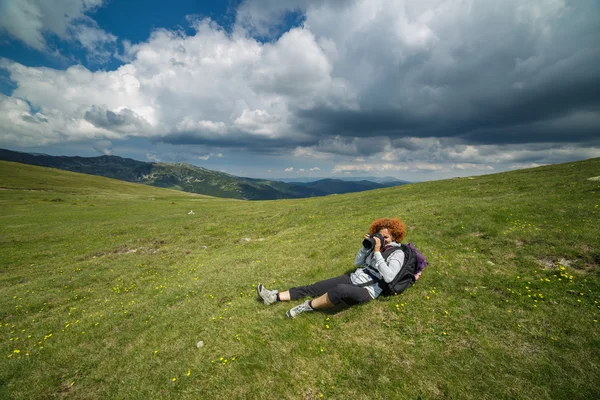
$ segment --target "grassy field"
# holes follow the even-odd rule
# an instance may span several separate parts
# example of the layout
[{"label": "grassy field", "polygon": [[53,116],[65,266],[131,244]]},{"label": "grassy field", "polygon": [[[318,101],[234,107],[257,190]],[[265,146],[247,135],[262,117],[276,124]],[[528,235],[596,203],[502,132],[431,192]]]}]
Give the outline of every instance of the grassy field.
[{"label": "grassy field", "polygon": [[[213,198],[15,163],[0,162],[0,398],[5,399],[255,399],[585,399],[600,398],[600,181],[600,158],[584,161],[479,177],[430,182],[359,193],[308,199],[251,202]],[[431,263],[419,281],[405,293],[336,312],[312,312],[290,321],[284,312],[298,302],[264,306],[254,295],[257,282],[280,290],[349,272],[367,227],[374,218],[397,216],[406,221],[409,231],[406,242],[414,242]]]}]

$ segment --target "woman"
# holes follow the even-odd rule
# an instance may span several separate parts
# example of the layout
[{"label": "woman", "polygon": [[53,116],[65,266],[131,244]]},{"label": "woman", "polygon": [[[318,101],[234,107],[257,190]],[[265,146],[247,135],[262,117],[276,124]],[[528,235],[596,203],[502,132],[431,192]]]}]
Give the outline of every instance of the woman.
[{"label": "woman", "polygon": [[[378,297],[384,290],[378,281],[391,282],[400,271],[403,265],[405,255],[403,251],[391,251],[395,247],[399,247],[406,234],[406,225],[399,219],[382,218],[373,221],[369,229],[369,233],[365,235],[365,239],[373,238],[374,243],[370,249],[364,246],[360,248],[355,259],[355,265],[360,267],[352,273],[317,282],[311,285],[292,288],[287,291],[269,290],[259,283],[256,291],[266,305],[282,301],[296,300],[303,297],[313,297],[313,300],[309,300],[287,311],[286,315],[292,319],[304,312],[332,307],[343,303],[350,306],[367,302]],[[379,237],[371,236],[378,233],[383,239],[383,244]],[[386,259],[382,254],[383,249],[385,254],[391,253]]]}]

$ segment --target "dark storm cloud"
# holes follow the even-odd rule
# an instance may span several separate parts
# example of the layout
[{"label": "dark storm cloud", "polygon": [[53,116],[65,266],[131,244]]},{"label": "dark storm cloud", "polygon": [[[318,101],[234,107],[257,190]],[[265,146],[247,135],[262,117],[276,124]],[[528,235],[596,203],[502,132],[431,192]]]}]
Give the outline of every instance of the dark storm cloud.
[{"label": "dark storm cloud", "polygon": [[[308,22],[317,37],[331,35],[338,46],[345,51],[333,69],[356,89],[356,106],[346,108],[326,102],[294,109],[293,125],[297,130],[317,136],[368,137],[388,136],[392,139],[413,137],[454,138],[473,144],[597,142],[600,132],[600,24],[598,3],[590,1],[572,1],[560,2],[542,1],[523,3],[508,1],[502,7],[484,2],[448,3],[445,14],[433,4],[430,10],[440,11],[423,26],[394,9],[393,2],[385,2],[390,8],[389,12],[376,15],[360,29],[340,32],[326,25],[315,22],[315,16],[308,11]],[[399,20],[409,34],[400,40],[395,29]],[[410,43],[412,30],[423,33]],[[420,11],[426,14],[428,10],[425,3]],[[472,7],[467,14],[462,11],[465,6]]]},{"label": "dark storm cloud", "polygon": [[[579,64],[559,68],[551,75],[522,87],[514,87],[510,80],[493,85],[466,89],[459,86],[443,86],[444,96],[429,104],[431,112],[419,107],[384,108],[372,109],[373,102],[366,98],[360,100],[365,109],[353,110],[332,109],[323,106],[300,110],[296,113],[294,122],[297,129],[317,135],[325,134],[352,137],[369,137],[388,136],[392,138],[415,137],[458,137],[469,143],[508,143],[594,141],[600,136],[600,67],[600,50],[580,60]],[[590,119],[584,123],[577,123],[577,117],[568,117],[578,112],[596,114],[599,118],[595,120]],[[555,123],[562,118],[571,120],[572,124]],[[508,73],[499,71],[497,75],[502,76]]]},{"label": "dark storm cloud", "polygon": [[318,144],[318,139],[312,136],[272,138],[257,136],[249,136],[242,132],[230,132],[226,135],[216,135],[208,133],[198,132],[174,132],[166,134],[154,140],[174,145],[189,146],[199,145],[210,146],[218,148],[243,149],[252,149],[253,152],[261,154],[278,154],[286,152],[298,146],[310,146]]},{"label": "dark storm cloud", "polygon": [[84,115],[84,119],[98,127],[110,129],[130,124],[134,124],[137,122],[137,118],[131,110],[125,109],[117,113],[98,106],[92,106],[90,110],[86,111]]},{"label": "dark storm cloud", "polygon": [[84,113],[84,119],[97,127],[119,132],[132,133],[140,132],[149,127],[146,121],[130,109],[125,108],[117,112],[112,111],[105,108],[94,105]]}]

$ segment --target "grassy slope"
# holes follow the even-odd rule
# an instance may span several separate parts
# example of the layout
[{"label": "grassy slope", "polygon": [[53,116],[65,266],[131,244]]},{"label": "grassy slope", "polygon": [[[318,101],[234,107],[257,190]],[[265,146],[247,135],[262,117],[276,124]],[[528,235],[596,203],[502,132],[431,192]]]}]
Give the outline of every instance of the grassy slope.
[{"label": "grassy slope", "polygon": [[[600,397],[600,307],[600,229],[598,223],[600,183],[586,178],[600,175],[600,159],[466,179],[439,181],[323,198],[253,202],[218,199],[14,163],[0,162],[0,189],[0,398],[268,398],[346,398],[585,399]],[[348,272],[368,223],[381,216],[401,216],[410,228],[407,240],[416,243],[431,263],[417,284],[401,296],[383,299],[336,313],[313,312],[290,321],[284,317],[290,303],[267,307],[257,302],[253,287],[257,282],[283,289]],[[194,347],[199,339],[207,344],[201,350]]]}]

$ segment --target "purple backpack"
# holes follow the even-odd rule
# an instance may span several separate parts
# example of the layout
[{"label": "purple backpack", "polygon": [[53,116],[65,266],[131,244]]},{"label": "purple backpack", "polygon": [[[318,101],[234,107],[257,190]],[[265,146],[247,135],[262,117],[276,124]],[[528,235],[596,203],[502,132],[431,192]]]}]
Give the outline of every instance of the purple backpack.
[{"label": "purple backpack", "polygon": [[415,281],[418,280],[421,275],[422,271],[426,268],[428,264],[425,257],[416,249],[413,243],[408,243],[407,248],[408,246],[411,250],[416,256],[416,263],[414,275],[415,277]]}]

